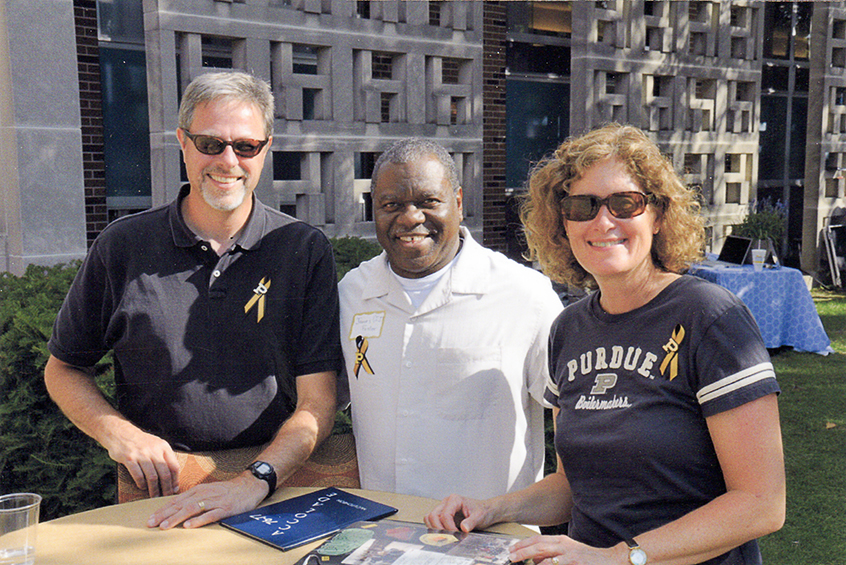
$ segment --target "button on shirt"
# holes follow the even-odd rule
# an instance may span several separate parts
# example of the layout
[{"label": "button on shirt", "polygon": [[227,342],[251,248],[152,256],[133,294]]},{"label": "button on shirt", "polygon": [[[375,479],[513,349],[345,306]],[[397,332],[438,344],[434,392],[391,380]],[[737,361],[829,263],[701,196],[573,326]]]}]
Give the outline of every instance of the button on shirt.
[{"label": "button on shirt", "polygon": [[455,492],[481,499],[523,488],[542,478],[544,451],[542,396],[547,375],[547,344],[549,328],[563,306],[546,277],[476,243],[465,228],[461,228],[465,244],[450,271],[438,282],[419,307],[415,308],[390,270],[385,252],[350,272],[340,284],[342,344],[348,376],[362,488],[439,498]]}]

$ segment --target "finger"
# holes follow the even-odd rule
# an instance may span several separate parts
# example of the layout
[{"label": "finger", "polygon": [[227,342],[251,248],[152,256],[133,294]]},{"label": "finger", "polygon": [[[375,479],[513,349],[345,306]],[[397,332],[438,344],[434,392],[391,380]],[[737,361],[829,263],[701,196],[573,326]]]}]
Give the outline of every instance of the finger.
[{"label": "finger", "polygon": [[[510,559],[514,562],[522,561],[530,559],[538,563],[547,558],[550,558],[559,553],[549,538],[545,536],[538,535],[520,541],[510,548]],[[549,561],[544,565],[553,565]]]},{"label": "finger", "polygon": [[125,468],[127,469],[135,484],[137,488],[143,490],[147,490],[147,485],[146,478],[142,469],[137,463],[133,461],[128,462],[124,463]]},{"label": "finger", "polygon": [[517,550],[521,549],[537,544],[540,540],[542,536],[536,535],[530,537],[519,540],[512,548],[512,550]]},{"label": "finger", "polygon": [[224,510],[219,508],[215,508],[210,510],[207,511],[182,523],[184,528],[189,529],[201,527],[218,521],[227,516]]},{"label": "finger", "polygon": [[424,518],[424,520],[428,528],[442,530],[448,529],[446,525],[446,518],[443,509],[437,508]]},{"label": "finger", "polygon": [[180,465],[175,453],[168,444],[165,454],[165,461],[170,473],[173,493],[175,494],[179,492],[179,483]]},{"label": "finger", "polygon": [[166,461],[156,462],[155,466],[159,478],[158,482],[160,486],[162,495],[167,496],[175,494],[177,484],[174,480],[172,469]]},{"label": "finger", "polygon": [[[172,528],[195,516],[202,514],[210,510],[209,503],[202,499],[197,498],[192,495],[184,499],[175,499],[170,508],[166,507],[161,510],[160,519],[157,527],[163,530],[167,530]],[[155,522],[153,515],[148,523]]]},{"label": "finger", "polygon": [[140,465],[146,479],[146,487],[150,497],[153,498],[160,496],[159,476],[155,466],[151,461],[145,459]]},{"label": "finger", "polygon": [[460,508],[460,501],[455,501],[457,500],[451,495],[440,504],[430,513],[431,523],[430,527],[434,529],[439,529],[451,531],[457,531],[458,529],[455,524],[454,517],[455,512]]},{"label": "finger", "polygon": [[171,503],[156,510],[150,517],[147,522],[147,527],[158,527],[165,521],[178,512],[181,506],[176,498]]}]

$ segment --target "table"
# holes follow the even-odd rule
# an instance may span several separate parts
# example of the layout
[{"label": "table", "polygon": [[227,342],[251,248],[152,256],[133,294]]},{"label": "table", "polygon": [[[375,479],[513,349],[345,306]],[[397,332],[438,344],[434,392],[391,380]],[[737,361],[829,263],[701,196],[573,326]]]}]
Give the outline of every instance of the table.
[{"label": "table", "polygon": [[796,350],[827,354],[833,351],[801,272],[796,269],[781,266],[765,268],[755,272],[753,265],[733,265],[693,264],[688,273],[722,285],[739,297],[751,311],[760,329],[767,349],[789,346]]},{"label": "table", "polygon": [[[179,527],[166,531],[148,528],[145,524],[149,516],[164,503],[164,498],[143,500],[91,510],[42,523],[38,528],[36,563],[41,565],[148,565],[163,563],[170,565],[227,565],[244,564],[267,565],[271,564],[292,565],[321,542],[315,542],[285,552],[226,529],[216,524],[190,530]],[[432,499],[357,489],[343,489],[398,508],[398,512],[389,519],[421,523],[423,518],[438,502]],[[310,487],[287,487],[278,490],[267,502],[267,504],[316,490]],[[517,524],[499,524],[489,530],[521,537],[533,535],[533,531]]]}]

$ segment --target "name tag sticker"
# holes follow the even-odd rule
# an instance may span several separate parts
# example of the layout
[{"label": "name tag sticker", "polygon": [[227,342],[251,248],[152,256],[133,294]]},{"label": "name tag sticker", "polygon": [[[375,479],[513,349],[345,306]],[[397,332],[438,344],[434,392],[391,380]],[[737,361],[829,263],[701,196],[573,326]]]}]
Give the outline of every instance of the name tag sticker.
[{"label": "name tag sticker", "polygon": [[380,337],[386,313],[385,311],[379,311],[375,312],[370,312],[355,314],[353,318],[349,339],[353,340],[360,336],[367,338],[371,338]]}]

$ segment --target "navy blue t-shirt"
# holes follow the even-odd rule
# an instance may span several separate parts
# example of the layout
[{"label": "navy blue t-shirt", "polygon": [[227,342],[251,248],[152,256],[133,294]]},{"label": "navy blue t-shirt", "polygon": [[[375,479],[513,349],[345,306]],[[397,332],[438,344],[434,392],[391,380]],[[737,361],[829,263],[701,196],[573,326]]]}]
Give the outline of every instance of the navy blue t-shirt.
[{"label": "navy blue t-shirt", "polygon": [[[601,309],[598,292],[567,308],[554,323],[550,336],[550,383],[545,398],[560,408],[555,443],[572,489],[574,506],[568,532],[573,538],[596,547],[608,547],[679,518],[727,492],[722,473],[704,418],[736,407],[779,390],[770,360],[752,315],[742,302],[723,288],[691,276],[681,276],[645,306],[627,313],[612,316]],[[755,541],[707,563],[757,563],[761,560]]]},{"label": "navy blue t-shirt", "polygon": [[268,443],[296,406],[296,376],[340,369],[339,312],[336,275],[331,245],[319,230],[263,205],[256,199],[246,227],[232,248],[221,257],[186,227],[179,208],[181,198],[168,205],[117,220],[108,226],[95,241],[57,317],[49,349],[59,360],[82,367],[94,366],[109,350],[114,350],[118,408],[131,422],[171,443],[178,450],[195,451],[253,446]]}]

